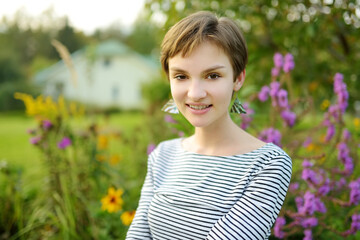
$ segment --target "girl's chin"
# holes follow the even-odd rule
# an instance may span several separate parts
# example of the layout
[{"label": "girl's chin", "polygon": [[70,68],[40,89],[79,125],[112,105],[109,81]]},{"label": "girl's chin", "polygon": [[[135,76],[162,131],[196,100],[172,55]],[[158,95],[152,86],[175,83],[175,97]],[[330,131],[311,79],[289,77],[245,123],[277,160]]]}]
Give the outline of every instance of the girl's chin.
[{"label": "girl's chin", "polygon": [[206,120],[208,119],[196,119],[189,117],[185,117],[187,120],[193,127],[198,128],[203,128],[208,126],[209,124],[210,123]]}]

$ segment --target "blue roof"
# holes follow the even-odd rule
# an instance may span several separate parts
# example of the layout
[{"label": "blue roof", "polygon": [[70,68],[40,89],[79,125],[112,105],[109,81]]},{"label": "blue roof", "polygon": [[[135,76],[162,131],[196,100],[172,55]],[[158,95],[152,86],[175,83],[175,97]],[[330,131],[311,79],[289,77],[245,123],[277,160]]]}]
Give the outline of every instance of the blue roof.
[{"label": "blue roof", "polygon": [[[134,54],[148,65],[155,69],[159,67],[159,63],[153,58],[142,55],[131,49],[124,44],[119,41],[115,40],[107,40],[93,46],[89,45],[72,53],[71,56],[73,58],[78,55],[82,55],[89,51],[97,57],[100,56],[105,56],[109,57],[114,56],[130,54]],[[45,81],[47,77],[51,74],[56,67],[64,64],[63,60],[60,61],[51,66],[47,68],[42,70],[35,75],[35,81],[40,82]]]},{"label": "blue roof", "polygon": [[118,55],[122,55],[130,52],[131,50],[126,46],[122,43],[118,41],[114,40],[108,40],[106,41],[101,43],[96,46],[96,50],[95,51],[96,55],[111,56]]}]

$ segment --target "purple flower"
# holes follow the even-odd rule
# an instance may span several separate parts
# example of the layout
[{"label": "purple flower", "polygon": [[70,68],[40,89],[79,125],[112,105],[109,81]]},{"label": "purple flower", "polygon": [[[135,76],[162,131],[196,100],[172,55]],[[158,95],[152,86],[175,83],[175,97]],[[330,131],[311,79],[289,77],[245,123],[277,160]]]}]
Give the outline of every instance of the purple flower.
[{"label": "purple flower", "polygon": [[275,53],[273,58],[274,64],[276,68],[280,68],[282,67],[284,63],[282,54],[281,54],[277,52],[278,53]]},{"label": "purple flower", "polygon": [[281,145],[281,134],[277,129],[271,128],[269,128],[264,130],[260,133],[259,137],[261,140],[268,143],[271,142],[279,146]]},{"label": "purple flower", "polygon": [[156,148],[156,145],[152,143],[150,143],[147,148],[147,155],[150,155],[152,151]]},{"label": "purple flower", "polygon": [[318,193],[323,196],[327,195],[331,189],[330,183],[330,179],[328,178],[327,178],[322,186],[318,189]]},{"label": "purple flower", "polygon": [[295,198],[295,201],[297,208],[299,212],[302,211],[303,206],[304,204],[304,200],[303,198],[298,196],[298,197]]},{"label": "purple flower", "polygon": [[270,91],[269,93],[272,99],[272,106],[277,106],[277,96],[278,92],[280,89],[280,83],[276,81],[272,81],[274,82],[271,82],[270,87]]},{"label": "purple flower", "polygon": [[313,165],[313,163],[307,160],[304,160],[302,164],[303,167],[306,168],[314,166]]},{"label": "purple flower", "polygon": [[349,175],[353,172],[354,168],[354,165],[352,161],[352,158],[348,157],[349,158],[346,158],[344,166],[345,166],[345,174]]},{"label": "purple flower", "polygon": [[346,184],[346,179],[344,178],[342,178],[336,182],[335,185],[337,189],[342,189]]},{"label": "purple flower", "polygon": [[274,225],[274,233],[275,237],[280,238],[284,238],[285,236],[285,232],[282,231],[283,226],[286,224],[286,221],[284,217],[278,217]]},{"label": "purple flower", "polygon": [[297,182],[293,183],[291,183],[289,187],[289,191],[293,192],[296,191],[299,187],[299,183]]},{"label": "purple flower", "polygon": [[295,113],[288,110],[285,110],[281,112],[281,116],[284,121],[285,122],[287,126],[292,127],[294,124],[296,119],[296,115]]},{"label": "purple flower", "polygon": [[185,135],[186,134],[182,131],[179,131],[178,134],[179,137],[184,137]]},{"label": "purple flower", "polygon": [[250,108],[248,103],[244,103],[243,106],[247,113],[248,114],[241,114],[242,121],[241,124],[241,128],[245,130],[246,129],[248,128],[253,119],[254,110]]},{"label": "purple flower", "polygon": [[317,185],[319,183],[319,179],[317,177],[316,172],[308,168],[304,168],[302,172],[302,179],[308,182],[309,184],[313,185]]},{"label": "purple flower", "polygon": [[309,145],[312,141],[312,138],[311,137],[307,137],[305,141],[303,143],[303,147],[305,147],[305,148],[309,146]]},{"label": "purple flower", "polygon": [[360,178],[357,179],[357,180],[350,182],[349,187],[351,189],[350,192],[350,198],[349,203],[353,205],[355,205],[359,204],[360,200]]},{"label": "purple flower", "polygon": [[327,210],[325,204],[319,199],[321,198],[316,198],[314,199],[315,211],[317,211],[322,213],[326,213]]},{"label": "purple flower", "polygon": [[334,81],[336,82],[340,82],[338,81],[342,82],[344,77],[343,78],[343,74],[339,73],[336,73],[334,76]]},{"label": "purple flower", "polygon": [[30,140],[29,140],[31,144],[36,145],[41,141],[41,136],[37,136],[30,138]]},{"label": "purple flower", "polygon": [[325,141],[327,142],[331,140],[335,133],[335,126],[332,124],[331,123],[328,127],[327,132],[325,137]]},{"label": "purple flower", "polygon": [[351,133],[346,129],[344,129],[342,133],[342,138],[343,136],[344,141],[348,141],[350,139],[351,135]]},{"label": "purple flower", "polygon": [[342,162],[344,164],[345,168],[345,173],[347,174],[351,174],[353,171],[354,166],[353,164],[353,160],[350,155],[350,151],[348,147],[345,142],[342,142],[337,145],[338,150],[338,160]]},{"label": "purple flower", "polygon": [[338,122],[340,120],[340,116],[339,111],[340,110],[338,105],[332,105],[328,108],[328,112],[327,115],[331,116]]},{"label": "purple flower", "polygon": [[280,72],[280,68],[274,67],[273,69],[272,67],[271,74],[274,78],[275,77],[279,76]]},{"label": "purple flower", "polygon": [[360,230],[360,214],[355,214],[353,215],[352,216],[352,223],[350,229],[352,230],[350,230],[352,234],[354,234],[358,231]]},{"label": "purple flower", "polygon": [[265,102],[268,98],[270,92],[270,88],[267,86],[263,86],[261,90],[258,95],[258,97],[261,102]]},{"label": "purple flower", "polygon": [[342,161],[343,163],[345,162],[344,159],[348,157],[350,152],[350,151],[347,145],[345,144],[347,143],[342,142],[340,143],[339,143],[337,147],[338,149],[338,160]]},{"label": "purple flower", "polygon": [[70,146],[72,142],[71,142],[70,138],[66,137],[63,137],[61,141],[60,142],[59,141],[57,145],[59,149],[64,149],[69,146]]},{"label": "purple flower", "polygon": [[315,212],[316,208],[315,203],[315,195],[312,193],[308,191],[307,191],[304,196],[304,202],[302,206],[300,207],[299,212],[300,213],[305,213],[311,215]]},{"label": "purple flower", "polygon": [[346,84],[343,81],[344,78],[342,74],[338,73],[336,73],[334,77],[334,92],[336,93],[337,97],[337,103],[342,113],[344,113],[348,105],[348,101],[349,95],[348,93]]},{"label": "purple flower", "polygon": [[53,125],[51,121],[49,120],[44,120],[43,119],[42,124],[44,130],[49,130]]},{"label": "purple flower", "polygon": [[178,122],[174,119],[173,118],[173,117],[168,114],[167,113],[164,117],[164,121],[169,123],[173,123],[175,124]]},{"label": "purple flower", "polygon": [[309,218],[303,219],[303,222],[302,220],[301,225],[305,228],[310,228],[314,227],[318,225],[318,219],[315,217],[311,217]]},{"label": "purple flower", "polygon": [[276,81],[274,81],[270,83],[270,90],[269,92],[271,97],[275,98],[277,94],[280,89],[280,83]]},{"label": "purple flower", "polygon": [[288,52],[285,56],[284,61],[283,70],[286,74],[287,73],[294,69],[295,65],[293,55],[289,53]]},{"label": "purple flower", "polygon": [[284,108],[288,108],[288,94],[286,90],[282,89],[280,89],[277,93],[278,103],[280,107]]},{"label": "purple flower", "polygon": [[305,230],[304,231],[304,235],[305,235],[303,239],[304,240],[312,240],[312,233],[311,229],[307,229]]},{"label": "purple flower", "polygon": [[346,90],[346,84],[344,84],[343,80],[344,78],[342,74],[340,73],[336,73],[334,77],[334,92],[337,94],[341,93],[345,88]]}]

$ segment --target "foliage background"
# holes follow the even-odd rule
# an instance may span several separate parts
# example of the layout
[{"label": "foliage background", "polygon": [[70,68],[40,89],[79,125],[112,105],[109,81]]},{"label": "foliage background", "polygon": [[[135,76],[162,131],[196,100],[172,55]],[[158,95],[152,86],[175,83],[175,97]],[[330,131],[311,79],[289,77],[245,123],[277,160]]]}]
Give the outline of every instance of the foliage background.
[{"label": "foliage background", "polygon": [[[158,58],[161,40],[166,31],[177,21],[191,13],[201,10],[210,10],[221,16],[227,16],[235,19],[241,27],[247,40],[250,58],[247,70],[247,79],[241,95],[244,99],[249,99],[271,80],[272,59],[275,52],[294,54],[296,66],[292,73],[294,95],[313,98],[313,103],[300,103],[297,108],[309,111],[311,117],[304,120],[297,130],[299,136],[306,135],[309,128],[319,122],[324,111],[319,110],[324,99],[335,100],[332,79],[335,72],[342,72],[350,94],[347,121],[352,126],[354,117],[359,117],[360,68],[356,65],[360,59],[358,39],[360,39],[360,2],[353,0],[293,0],[241,0],[208,1],[202,0],[183,1],[165,0],[147,0],[142,13],[134,25],[131,33],[124,33],[120,27],[112,26],[106,29],[99,29],[92,34],[84,34],[81,30],[73,28],[66,17],[56,18],[50,9],[36,20],[21,12],[12,20],[4,19],[0,21],[0,123],[0,160],[5,160],[0,163],[0,198],[5,205],[0,211],[1,223],[10,222],[8,225],[0,224],[0,239],[36,239],[40,237],[46,239],[75,239],[91,235],[96,239],[123,239],[127,228],[121,222],[119,214],[114,215],[101,211],[100,199],[105,195],[108,187],[113,186],[124,189],[123,202],[123,211],[136,209],[140,189],[146,172],[146,151],[149,144],[155,144],[166,139],[178,136],[179,131],[191,134],[189,127],[182,119],[175,119],[181,123],[176,130],[164,120],[164,116],[158,109],[170,95],[165,76],[154,83],[144,87],[144,95],[150,102],[149,108],[143,113],[125,113],[120,111],[115,114],[88,111],[84,120],[65,120],[70,126],[70,131],[74,139],[80,137],[79,131],[87,132],[93,124],[99,126],[99,134],[121,132],[121,141],[114,140],[112,148],[118,149],[122,159],[118,165],[110,167],[109,162],[104,163],[106,175],[110,171],[112,177],[99,180],[102,184],[92,192],[85,210],[90,212],[87,216],[95,222],[87,222],[87,230],[66,228],[66,221],[61,223],[58,213],[50,208],[41,207],[53,193],[47,184],[46,180],[51,174],[46,167],[46,158],[36,149],[29,147],[29,136],[24,132],[28,128],[40,128],[39,119],[30,119],[15,110],[24,110],[23,103],[13,98],[14,92],[24,92],[34,96],[40,95],[40,90],[32,84],[32,78],[36,72],[58,61],[59,55],[50,43],[54,38],[62,42],[71,52],[109,38],[121,40],[140,53]],[[264,125],[269,116],[260,111],[265,106],[254,102],[253,108],[257,111],[253,120]],[[359,139],[359,131],[354,127],[350,128],[355,139]],[[344,220],[340,217],[330,216],[337,219],[334,224],[340,226]],[[299,171],[301,163],[294,162],[294,169]],[[35,20],[41,23],[35,27],[29,24]],[[37,222],[33,219],[38,213],[42,216]],[[261,129],[254,129],[254,134],[258,133]],[[302,239],[303,235],[299,234],[296,239]],[[270,110],[270,105],[264,105]],[[97,140],[93,139],[95,146]]]}]

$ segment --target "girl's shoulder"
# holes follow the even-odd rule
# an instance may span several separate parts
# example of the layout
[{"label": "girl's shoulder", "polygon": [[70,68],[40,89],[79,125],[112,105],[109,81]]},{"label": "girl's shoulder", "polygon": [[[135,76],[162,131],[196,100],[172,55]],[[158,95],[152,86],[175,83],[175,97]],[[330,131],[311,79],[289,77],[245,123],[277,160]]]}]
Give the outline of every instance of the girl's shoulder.
[{"label": "girl's shoulder", "polygon": [[181,149],[181,138],[174,138],[176,139],[171,139],[163,141],[157,144],[157,145],[151,154],[154,155],[158,155],[164,153],[172,152]]}]

